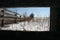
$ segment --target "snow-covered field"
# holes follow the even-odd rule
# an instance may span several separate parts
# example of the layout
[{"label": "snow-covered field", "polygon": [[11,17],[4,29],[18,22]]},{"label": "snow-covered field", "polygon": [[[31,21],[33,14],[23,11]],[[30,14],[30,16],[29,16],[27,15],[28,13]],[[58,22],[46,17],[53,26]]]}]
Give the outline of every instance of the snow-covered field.
[{"label": "snow-covered field", "polygon": [[34,21],[33,19],[29,22],[27,21],[23,22],[19,22],[16,24],[11,24],[7,25],[10,27],[2,27],[1,30],[6,30],[19,31],[25,31],[23,30],[28,31],[49,31],[50,27],[50,20],[49,19],[45,20],[41,19],[37,18],[39,19],[34,18]]}]

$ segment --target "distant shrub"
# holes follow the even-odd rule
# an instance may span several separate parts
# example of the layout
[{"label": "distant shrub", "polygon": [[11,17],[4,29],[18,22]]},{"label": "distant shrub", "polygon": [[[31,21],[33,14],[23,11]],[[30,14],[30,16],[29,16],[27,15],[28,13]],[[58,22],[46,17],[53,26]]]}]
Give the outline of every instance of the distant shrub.
[{"label": "distant shrub", "polygon": [[34,18],[34,14],[33,13],[29,15],[31,16],[29,17]]}]

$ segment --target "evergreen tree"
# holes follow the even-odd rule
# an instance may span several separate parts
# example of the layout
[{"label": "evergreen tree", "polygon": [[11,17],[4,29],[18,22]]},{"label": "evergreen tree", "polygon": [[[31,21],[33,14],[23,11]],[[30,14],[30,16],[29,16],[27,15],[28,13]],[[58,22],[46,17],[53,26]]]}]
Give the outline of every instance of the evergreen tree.
[{"label": "evergreen tree", "polygon": [[34,18],[34,14],[33,13],[29,15],[31,16],[29,17]]}]

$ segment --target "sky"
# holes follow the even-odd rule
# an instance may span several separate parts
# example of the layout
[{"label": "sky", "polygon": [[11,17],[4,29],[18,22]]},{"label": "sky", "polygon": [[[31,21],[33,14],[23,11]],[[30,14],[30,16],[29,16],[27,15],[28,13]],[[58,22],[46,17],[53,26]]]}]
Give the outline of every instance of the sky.
[{"label": "sky", "polygon": [[35,17],[49,17],[50,15],[50,7],[25,7],[27,8],[23,7],[19,7],[21,8],[6,8],[12,11],[17,12],[17,13],[22,15],[25,14],[29,16],[32,12],[33,13]]}]

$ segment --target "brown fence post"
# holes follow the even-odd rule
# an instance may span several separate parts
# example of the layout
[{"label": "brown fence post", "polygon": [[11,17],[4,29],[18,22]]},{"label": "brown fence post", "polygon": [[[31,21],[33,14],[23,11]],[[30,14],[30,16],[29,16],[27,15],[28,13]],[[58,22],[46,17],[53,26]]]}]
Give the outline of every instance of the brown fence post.
[{"label": "brown fence post", "polygon": [[3,12],[2,18],[3,18],[1,22],[1,27],[4,27],[4,10],[1,10],[1,12]]},{"label": "brown fence post", "polygon": [[17,13],[14,15],[16,16],[15,19],[15,23],[17,23]]},{"label": "brown fence post", "polygon": [[21,15],[20,17],[20,23],[21,21]]}]

